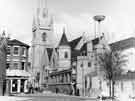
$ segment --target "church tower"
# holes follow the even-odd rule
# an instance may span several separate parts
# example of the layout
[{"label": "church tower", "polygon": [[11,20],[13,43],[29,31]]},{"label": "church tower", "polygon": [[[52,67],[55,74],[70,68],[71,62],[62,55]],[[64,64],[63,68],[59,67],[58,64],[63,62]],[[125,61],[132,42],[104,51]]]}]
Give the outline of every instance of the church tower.
[{"label": "church tower", "polygon": [[63,33],[58,47],[58,52],[59,62],[58,60],[59,64],[59,68],[64,69],[70,68],[71,64],[71,48],[68,41],[66,36],[65,29],[63,29]]},{"label": "church tower", "polygon": [[49,15],[48,10],[46,6],[45,0],[37,0],[38,2],[38,6],[36,10],[36,12],[33,18],[32,33],[33,33],[32,42],[32,68],[35,75],[38,76],[38,80],[37,81],[41,84],[43,80],[41,80],[41,79],[43,75],[43,70],[49,66],[49,61],[47,52],[47,48],[53,48],[54,45],[53,44],[54,39],[53,38],[53,20],[52,16]]}]

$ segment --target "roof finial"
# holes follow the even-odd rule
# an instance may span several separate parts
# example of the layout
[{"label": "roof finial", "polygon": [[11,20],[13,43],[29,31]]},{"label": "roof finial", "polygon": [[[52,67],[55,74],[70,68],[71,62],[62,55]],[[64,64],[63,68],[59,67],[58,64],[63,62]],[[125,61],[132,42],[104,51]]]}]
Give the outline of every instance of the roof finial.
[{"label": "roof finial", "polygon": [[5,30],[3,30],[2,35],[2,37],[5,37]]},{"label": "roof finial", "polygon": [[63,34],[65,34],[65,27],[63,27]]}]

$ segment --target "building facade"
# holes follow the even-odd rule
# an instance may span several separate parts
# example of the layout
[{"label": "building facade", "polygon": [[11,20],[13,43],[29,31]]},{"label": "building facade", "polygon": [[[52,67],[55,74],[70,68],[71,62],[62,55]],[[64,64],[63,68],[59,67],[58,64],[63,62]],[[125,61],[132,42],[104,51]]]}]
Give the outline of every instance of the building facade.
[{"label": "building facade", "polygon": [[7,56],[6,72],[6,78],[7,84],[9,91],[9,93],[23,93],[28,91],[27,87],[28,83],[28,78],[29,80],[30,75],[27,71],[28,63],[28,53],[29,45],[26,44],[18,40],[14,39],[8,41]]}]

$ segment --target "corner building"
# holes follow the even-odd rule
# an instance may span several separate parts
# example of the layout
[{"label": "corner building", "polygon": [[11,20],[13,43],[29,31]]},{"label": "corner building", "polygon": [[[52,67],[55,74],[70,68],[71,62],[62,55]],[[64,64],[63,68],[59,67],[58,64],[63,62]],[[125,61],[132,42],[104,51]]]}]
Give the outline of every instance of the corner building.
[{"label": "corner building", "polygon": [[28,67],[28,53],[29,45],[26,44],[18,40],[14,39],[13,40],[9,40],[8,42],[7,55],[6,77],[7,85],[6,85],[9,91],[9,93],[24,93],[28,91],[27,87],[28,83],[28,82],[30,75],[27,71]]}]

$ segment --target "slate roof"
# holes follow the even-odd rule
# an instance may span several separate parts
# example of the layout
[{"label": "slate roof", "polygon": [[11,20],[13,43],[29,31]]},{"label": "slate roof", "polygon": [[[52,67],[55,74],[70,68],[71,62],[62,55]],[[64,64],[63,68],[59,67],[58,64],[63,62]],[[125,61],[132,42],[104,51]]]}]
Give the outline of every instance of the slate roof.
[{"label": "slate roof", "polygon": [[28,48],[30,47],[30,46],[18,40],[14,39],[13,40],[9,40],[8,42],[9,43],[7,44],[12,46],[13,45],[24,46]]},{"label": "slate roof", "polygon": [[81,55],[80,54],[80,50],[76,50],[75,48],[80,41],[82,37],[83,36],[79,37],[69,42],[69,44],[71,48],[71,61],[76,61],[77,60],[77,56]]},{"label": "slate roof", "polygon": [[99,38],[96,38],[92,40],[92,44],[95,45],[99,43]]},{"label": "slate roof", "polygon": [[60,41],[59,46],[64,45],[69,45],[67,38],[65,33],[63,33],[63,34]]},{"label": "slate roof", "polygon": [[47,50],[49,61],[50,61],[52,55],[53,49],[54,48],[47,48]]},{"label": "slate roof", "polygon": [[74,50],[79,41],[80,41],[82,37],[83,36],[79,37],[69,42],[70,47],[71,45],[71,50]]},{"label": "slate roof", "polygon": [[133,47],[135,47],[135,38],[134,37],[130,37],[132,38],[129,38],[115,42],[110,44],[111,48],[111,49],[116,50],[122,50],[127,49]]}]

